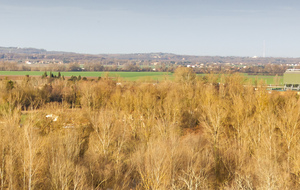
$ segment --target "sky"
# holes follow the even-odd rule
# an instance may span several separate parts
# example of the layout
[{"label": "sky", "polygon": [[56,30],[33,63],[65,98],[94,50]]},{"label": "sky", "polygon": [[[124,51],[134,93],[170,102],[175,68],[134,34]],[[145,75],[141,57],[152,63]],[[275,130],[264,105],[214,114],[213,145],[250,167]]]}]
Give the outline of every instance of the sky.
[{"label": "sky", "polygon": [[251,56],[282,57],[300,57],[300,26],[299,22],[300,16],[300,0],[294,0],[50,0],[0,0],[0,46],[7,47],[26,47],[41,48],[50,51],[63,51],[94,54],[137,53],[150,53],[155,52],[172,53],[184,55],[213,56]]}]

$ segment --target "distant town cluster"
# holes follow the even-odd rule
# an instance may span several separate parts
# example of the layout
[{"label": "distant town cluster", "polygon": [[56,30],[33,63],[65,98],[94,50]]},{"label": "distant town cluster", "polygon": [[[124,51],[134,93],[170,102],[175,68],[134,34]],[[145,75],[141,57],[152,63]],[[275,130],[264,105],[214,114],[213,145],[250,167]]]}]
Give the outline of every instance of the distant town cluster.
[{"label": "distant town cluster", "polygon": [[233,73],[237,72],[246,73],[253,75],[283,75],[286,69],[295,69],[300,68],[300,58],[255,57],[238,57],[230,56],[226,57],[218,56],[200,56],[178,55],[167,53],[154,53],[132,54],[101,54],[95,55],[64,52],[47,51],[43,49],[8,47],[0,47],[0,70],[5,71],[22,71],[80,71],[135,71],[140,72],[145,71],[150,72],[173,72],[178,66],[192,67],[196,73]]}]

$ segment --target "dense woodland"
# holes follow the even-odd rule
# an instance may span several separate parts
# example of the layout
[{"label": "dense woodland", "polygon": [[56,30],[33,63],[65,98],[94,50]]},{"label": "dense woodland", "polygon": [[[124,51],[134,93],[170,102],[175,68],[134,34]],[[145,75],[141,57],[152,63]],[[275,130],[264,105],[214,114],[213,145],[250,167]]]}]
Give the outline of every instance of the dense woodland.
[{"label": "dense woodland", "polygon": [[261,83],[255,88],[240,75],[223,75],[220,80],[214,75],[198,78],[191,68],[180,67],[175,72],[175,81],[163,81],[158,83],[146,82],[124,82],[120,79],[116,81],[105,77],[94,81],[72,81],[57,79],[25,77],[22,81],[14,81],[4,80],[0,81],[0,189],[156,189],[300,189],[300,158],[299,149],[300,103],[299,96],[292,92],[279,93],[266,91]]}]

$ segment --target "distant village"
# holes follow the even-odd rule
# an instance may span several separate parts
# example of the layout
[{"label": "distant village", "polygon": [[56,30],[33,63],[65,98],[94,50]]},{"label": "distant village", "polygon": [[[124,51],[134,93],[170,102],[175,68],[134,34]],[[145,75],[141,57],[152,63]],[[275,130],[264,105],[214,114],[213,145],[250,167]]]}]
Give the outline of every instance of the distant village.
[{"label": "distant village", "polygon": [[42,71],[46,70],[59,71],[133,71],[140,72],[144,71],[153,72],[173,72],[177,67],[181,66],[190,67],[194,69],[196,73],[230,73],[239,72],[252,74],[273,75],[282,75],[286,69],[298,69],[300,65],[300,58],[285,58],[263,57],[254,56],[252,57],[238,57],[230,56],[226,57],[218,56],[202,56],[180,55],[165,53],[123,54],[101,54],[97,55],[70,53],[68,52],[49,52],[43,49],[25,48],[8,48],[0,47],[0,70],[23,70]]}]

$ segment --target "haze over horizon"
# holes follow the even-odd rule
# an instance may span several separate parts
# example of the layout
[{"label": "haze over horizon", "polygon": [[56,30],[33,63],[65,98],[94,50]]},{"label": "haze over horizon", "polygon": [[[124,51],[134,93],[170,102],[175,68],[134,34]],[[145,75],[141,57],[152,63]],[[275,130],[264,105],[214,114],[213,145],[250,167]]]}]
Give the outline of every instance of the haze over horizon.
[{"label": "haze over horizon", "polygon": [[267,0],[261,1],[257,0],[247,1],[230,0],[226,1],[218,0],[188,0],[184,1],[176,0],[172,1],[144,0],[129,0],[123,1],[119,0],[105,1],[101,0],[97,1],[89,0],[84,1],[74,0],[55,0],[51,1],[29,0],[25,1],[19,0],[0,0],[0,13],[1,29],[0,46],[13,47],[26,47],[41,48],[50,51],[63,51],[94,54],[141,53],[159,52],[192,55],[209,56],[263,56],[263,44],[265,40],[265,57],[300,57],[300,40],[298,33],[300,27],[296,24],[300,15],[300,2],[293,0],[282,1],[278,0]]}]

